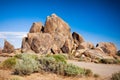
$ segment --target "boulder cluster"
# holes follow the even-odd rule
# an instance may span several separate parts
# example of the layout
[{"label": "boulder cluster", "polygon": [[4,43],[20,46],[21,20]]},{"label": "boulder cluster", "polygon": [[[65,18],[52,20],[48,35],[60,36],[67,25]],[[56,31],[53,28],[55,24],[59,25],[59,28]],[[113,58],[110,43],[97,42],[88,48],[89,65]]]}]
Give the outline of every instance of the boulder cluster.
[{"label": "boulder cluster", "polygon": [[77,57],[78,55],[78,57],[82,55],[91,57],[92,58],[101,58],[107,56],[112,56],[116,55],[117,49],[115,45],[113,43],[109,42],[102,42],[98,43],[95,47],[91,42],[86,42],[83,37],[79,34],[75,32],[71,33],[71,30],[69,25],[59,17],[55,14],[51,14],[53,15],[47,17],[45,24],[43,26],[41,22],[37,22],[33,23],[33,24],[28,34],[27,33],[27,37],[24,37],[22,42],[22,46],[21,48],[22,52],[25,52],[32,51],[36,53],[42,54],[51,53],[55,54],[60,53],[72,53]]},{"label": "boulder cluster", "polygon": [[[101,58],[111,56],[115,56],[117,52],[117,48],[116,47],[113,43],[109,42],[102,42],[98,43],[95,47],[91,42],[86,42],[83,37],[79,34],[75,32],[71,33],[71,30],[69,25],[63,20],[55,14],[51,14],[53,15],[47,17],[46,20],[45,25],[41,25],[43,24],[41,22],[37,22],[33,23],[33,24],[30,29],[29,32],[26,37],[23,38],[21,48],[21,52],[32,52],[40,54],[44,54],[51,53],[55,54],[62,53],[70,53],[76,57],[80,57],[80,56],[92,58],[92,59],[97,58]],[[5,40],[4,46],[3,50],[0,50],[0,53],[13,53],[14,51],[14,46],[9,43],[9,42]]]}]

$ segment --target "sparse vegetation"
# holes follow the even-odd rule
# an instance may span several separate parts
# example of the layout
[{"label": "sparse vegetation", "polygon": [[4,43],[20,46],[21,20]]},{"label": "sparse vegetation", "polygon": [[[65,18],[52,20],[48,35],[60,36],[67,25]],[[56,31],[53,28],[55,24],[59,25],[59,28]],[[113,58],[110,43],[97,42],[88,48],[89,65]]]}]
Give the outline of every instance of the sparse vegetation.
[{"label": "sparse vegetation", "polygon": [[72,64],[67,64],[67,67],[65,67],[65,74],[68,76],[73,76],[80,75],[81,76],[85,74],[85,70],[79,67]]},{"label": "sparse vegetation", "polygon": [[17,62],[14,68],[14,72],[15,74],[24,75],[28,75],[34,72],[38,72],[39,70],[39,65],[38,61],[36,61],[34,57],[30,57],[32,56],[27,54],[22,54],[21,57],[21,59],[17,61]]},{"label": "sparse vegetation", "polygon": [[14,57],[10,57],[12,58],[9,58],[2,63],[1,66],[3,69],[11,69],[16,65],[17,59]]},{"label": "sparse vegetation", "polygon": [[111,80],[120,80],[120,72],[116,73],[115,72],[112,76]]},{"label": "sparse vegetation", "polygon": [[29,57],[36,60],[38,59],[38,56],[36,55],[25,53],[21,53],[23,54],[17,54],[13,57],[15,57],[19,59],[23,59],[25,57]]},{"label": "sparse vegetation", "polygon": [[[68,76],[87,76],[91,74],[88,74],[92,71],[90,69],[88,72],[88,69],[84,69],[79,67],[72,64],[68,64],[66,60],[67,58],[63,55],[59,54],[46,56],[47,55],[38,57],[36,55],[28,54],[24,53],[22,54],[18,54],[13,57],[8,59],[3,62],[2,66],[6,68],[12,69],[14,70],[14,74],[23,75],[30,75],[31,73],[38,72],[50,72],[55,73],[59,75]],[[13,78],[10,80],[18,80],[17,78]]]}]

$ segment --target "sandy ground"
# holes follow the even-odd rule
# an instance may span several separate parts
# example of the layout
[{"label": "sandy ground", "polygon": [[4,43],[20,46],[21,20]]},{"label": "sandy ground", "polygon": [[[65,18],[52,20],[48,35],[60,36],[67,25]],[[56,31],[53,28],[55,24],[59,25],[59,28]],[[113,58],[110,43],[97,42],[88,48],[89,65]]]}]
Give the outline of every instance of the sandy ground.
[{"label": "sandy ground", "polygon": [[109,77],[114,73],[120,71],[120,65],[112,64],[100,64],[85,62],[80,62],[69,60],[68,59],[68,63],[72,63],[72,64],[85,68],[90,69],[94,72],[92,73],[95,73],[101,76],[102,77],[106,78]]}]

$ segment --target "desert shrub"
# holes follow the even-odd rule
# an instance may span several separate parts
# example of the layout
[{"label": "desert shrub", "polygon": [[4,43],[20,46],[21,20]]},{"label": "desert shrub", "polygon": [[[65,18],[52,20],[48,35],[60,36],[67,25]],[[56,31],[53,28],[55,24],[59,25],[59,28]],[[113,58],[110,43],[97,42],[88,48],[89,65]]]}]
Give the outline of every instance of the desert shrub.
[{"label": "desert shrub", "polygon": [[4,69],[12,69],[16,64],[17,59],[14,57],[10,57],[12,58],[9,58],[4,61],[3,60],[2,67]]},{"label": "desert shrub", "polygon": [[116,73],[115,72],[112,76],[111,80],[120,80],[120,72]]},{"label": "desert shrub", "polygon": [[39,69],[40,66],[38,62],[39,61],[34,60],[36,59],[32,57],[27,54],[28,55],[24,54],[21,56],[21,59],[17,61],[17,62],[14,68],[14,72],[15,74],[24,75],[28,75],[34,72],[38,72],[40,68]]},{"label": "desert shrub", "polygon": [[85,69],[85,75],[88,76],[92,76],[93,74],[93,72],[89,69]]},{"label": "desert shrub", "polygon": [[[55,56],[55,58],[51,56],[52,57],[41,57],[39,60],[39,61],[42,66],[42,70],[52,72],[60,75],[73,76],[80,75],[84,75],[85,74],[85,70],[79,67],[72,64],[67,64],[61,61],[57,61],[56,58]],[[57,59],[59,60],[58,56]]]},{"label": "desert shrub", "polygon": [[17,59],[22,59],[24,57],[29,57],[36,60],[38,59],[38,56],[36,55],[25,53],[21,53],[23,54],[17,54],[13,57],[19,58]]},{"label": "desert shrub", "polygon": [[72,64],[67,64],[67,67],[65,67],[65,74],[68,76],[73,76],[80,75],[84,75],[85,71],[85,70],[79,67]]},{"label": "desert shrub", "polygon": [[58,62],[68,63],[66,61],[66,60],[65,56],[64,56],[60,54],[56,54],[58,55],[53,55],[53,58]]},{"label": "desert shrub", "polygon": [[41,68],[42,70],[51,72],[59,74],[64,75],[64,66],[67,65],[63,62],[57,62],[55,58],[51,56],[52,57],[41,57],[39,60],[40,63],[42,67]]},{"label": "desert shrub", "polygon": [[67,64],[66,60],[64,56],[59,54],[56,55],[42,56],[36,59],[37,58],[31,57],[30,53],[29,55],[27,54],[23,54],[21,55],[17,55],[19,59],[16,64],[15,67],[14,72],[15,74],[24,75],[28,75],[34,72],[43,71],[45,71],[55,73],[60,75],[73,76],[80,75],[84,75],[88,74],[86,70],[72,64]]},{"label": "desert shrub", "polygon": [[101,59],[100,62],[106,64],[116,64],[120,63],[120,61],[116,59]]},{"label": "desert shrub", "polygon": [[97,78],[100,76],[98,74],[94,74],[94,77]]}]

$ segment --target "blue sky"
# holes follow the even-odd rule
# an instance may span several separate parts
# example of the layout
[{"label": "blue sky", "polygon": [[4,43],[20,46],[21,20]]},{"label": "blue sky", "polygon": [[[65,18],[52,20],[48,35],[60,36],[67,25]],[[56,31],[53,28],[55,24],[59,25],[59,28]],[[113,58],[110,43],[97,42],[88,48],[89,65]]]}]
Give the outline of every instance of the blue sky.
[{"label": "blue sky", "polygon": [[[53,13],[57,14],[60,17],[70,25],[72,33],[73,31],[77,32],[83,36],[86,41],[89,41],[95,44],[99,43],[100,42],[111,42],[115,43],[119,50],[120,48],[120,33],[119,35],[120,27],[120,0],[0,0],[0,45],[2,48],[3,44],[3,40],[6,39],[15,45],[15,47],[20,47],[21,42],[22,38],[29,30],[33,22],[42,22],[44,26],[44,22],[45,22],[47,16],[52,14]],[[18,34],[20,35],[15,35]]]}]

